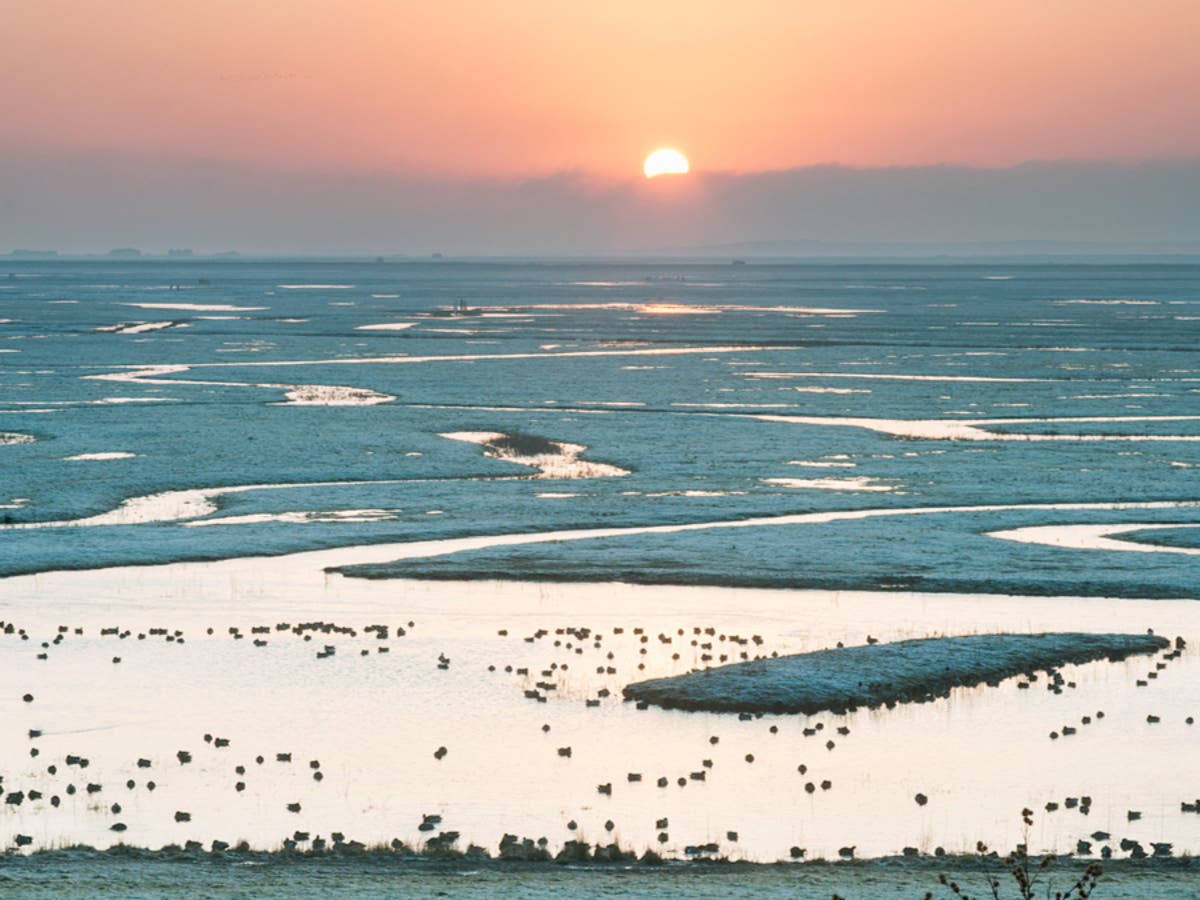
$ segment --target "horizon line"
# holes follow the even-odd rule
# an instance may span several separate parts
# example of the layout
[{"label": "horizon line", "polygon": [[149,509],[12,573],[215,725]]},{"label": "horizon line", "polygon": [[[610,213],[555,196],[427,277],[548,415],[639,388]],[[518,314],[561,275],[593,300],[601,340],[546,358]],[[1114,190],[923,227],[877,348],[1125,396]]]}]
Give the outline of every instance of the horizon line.
[{"label": "horizon line", "polygon": [[116,162],[122,161],[176,165],[203,165],[256,170],[282,175],[369,178],[381,177],[410,181],[452,182],[466,184],[517,184],[567,178],[616,184],[682,181],[709,178],[754,178],[809,171],[882,172],[906,172],[926,170],[956,170],[979,173],[1003,173],[1028,168],[1080,165],[1123,167],[1159,164],[1187,164],[1200,162],[1200,149],[1180,154],[1135,156],[1037,156],[1001,164],[988,164],[954,160],[868,165],[828,160],[762,169],[703,168],[688,157],[692,166],[686,174],[650,179],[641,174],[640,165],[631,165],[632,174],[627,175],[570,165],[538,171],[520,172],[462,172],[420,167],[295,165],[271,159],[243,158],[230,156],[173,154],[163,152],[119,149],[81,150],[71,149],[26,147],[18,149],[0,149],[0,160],[29,158],[43,162],[50,157]]}]

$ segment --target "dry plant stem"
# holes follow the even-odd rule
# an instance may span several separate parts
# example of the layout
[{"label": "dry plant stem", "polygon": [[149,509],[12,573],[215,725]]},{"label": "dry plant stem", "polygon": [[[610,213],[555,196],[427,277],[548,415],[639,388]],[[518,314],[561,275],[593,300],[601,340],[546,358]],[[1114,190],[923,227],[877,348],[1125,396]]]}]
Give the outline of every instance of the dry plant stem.
[{"label": "dry plant stem", "polygon": [[[1056,858],[1050,854],[1037,860],[1031,859],[1028,851],[1029,837],[1033,822],[1033,811],[1025,807],[1021,812],[1024,825],[1023,840],[1003,861],[1006,870],[1016,884],[1019,900],[1035,900],[1037,886],[1042,872],[1048,869]],[[1087,900],[1095,890],[1103,873],[1103,867],[1099,862],[1091,861],[1082,875],[1066,892],[1058,891],[1052,893],[1052,886],[1047,882],[1045,893],[1047,900]],[[962,900],[977,900],[956,882],[951,880],[944,873],[939,876],[939,882]],[[988,875],[987,882],[993,900],[1002,900],[1001,883],[998,878]],[[979,841],[975,847],[982,861],[988,859],[988,847]],[[926,892],[924,900],[933,900],[933,892]]]}]

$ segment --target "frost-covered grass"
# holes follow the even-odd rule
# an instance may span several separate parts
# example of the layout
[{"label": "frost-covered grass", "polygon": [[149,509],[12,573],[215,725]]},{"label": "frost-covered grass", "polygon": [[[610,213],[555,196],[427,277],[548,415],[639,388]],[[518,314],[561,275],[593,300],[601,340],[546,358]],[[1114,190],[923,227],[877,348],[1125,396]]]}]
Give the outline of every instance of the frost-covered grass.
[{"label": "frost-covered grass", "polygon": [[933,699],[954,687],[993,683],[1018,674],[1103,659],[1116,660],[1135,654],[1155,652],[1168,646],[1167,639],[1153,635],[1057,633],[1032,635],[990,634],[921,639],[827,650],[745,662],[669,677],[632,683],[623,690],[626,698],[670,708],[723,712],[806,713]]},{"label": "frost-covered grass", "polygon": [[[929,890],[938,899],[953,896],[937,882],[942,872],[974,889],[988,869],[973,857],[897,858],[889,860],[762,865],[703,861],[662,865],[569,864],[477,860],[421,860],[390,853],[341,856],[207,854],[99,853],[81,848],[6,859],[0,870],[0,884],[15,896],[41,898],[95,895],[150,897],[252,895],[256,897],[396,896],[443,897],[451,888],[455,897],[519,896],[533,898],[593,896],[719,898],[749,896],[795,900],[827,900],[832,896],[894,900],[924,897]],[[1193,895],[1200,885],[1200,872],[1194,859],[1108,862],[1097,897],[1106,900],[1153,900]],[[1061,890],[1070,883],[1064,874],[1047,880]]]}]

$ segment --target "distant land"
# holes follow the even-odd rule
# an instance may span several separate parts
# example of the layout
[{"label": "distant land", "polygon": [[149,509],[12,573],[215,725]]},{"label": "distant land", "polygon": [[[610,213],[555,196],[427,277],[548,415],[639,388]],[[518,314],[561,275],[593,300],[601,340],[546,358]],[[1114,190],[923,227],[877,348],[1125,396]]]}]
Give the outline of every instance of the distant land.
[{"label": "distant land", "polygon": [[922,258],[947,256],[972,258],[981,257],[1171,256],[1200,256],[1200,242],[1103,242],[1044,240],[1026,240],[948,243],[944,242],[858,242],[807,240],[764,240],[663,249],[658,254],[706,257],[797,259],[838,257],[845,258],[868,258],[891,257]]},{"label": "distant land", "polygon": [[0,254],[0,260],[95,260],[99,261],[200,263],[215,260],[336,260],[385,263],[451,263],[505,261],[589,262],[770,263],[837,261],[888,261],[952,263],[1022,261],[1084,262],[1088,261],[1190,263],[1200,262],[1200,243],[1117,243],[1049,241],[970,242],[954,243],[920,242],[854,242],[807,240],[769,240],[598,253],[458,255],[395,252],[382,254],[369,252],[251,253],[232,250],[208,253],[173,248],[165,251],[145,251],[134,248],[76,251],[48,249],[16,249]]}]

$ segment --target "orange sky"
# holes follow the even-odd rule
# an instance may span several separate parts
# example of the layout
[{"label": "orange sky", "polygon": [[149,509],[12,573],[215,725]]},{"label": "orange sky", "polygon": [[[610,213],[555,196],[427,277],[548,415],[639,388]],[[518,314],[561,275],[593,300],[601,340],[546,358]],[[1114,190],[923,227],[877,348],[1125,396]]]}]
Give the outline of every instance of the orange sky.
[{"label": "orange sky", "polygon": [[646,151],[667,143],[689,154],[694,170],[764,171],[827,162],[866,166],[953,162],[997,167],[1029,159],[1200,156],[1200,3],[1195,0],[796,0],[773,2],[509,0],[328,0],[6,0],[0,61],[0,133],[7,150],[148,152],[173,158],[220,158],[287,168],[508,177],[578,169],[602,177],[637,177]]}]

